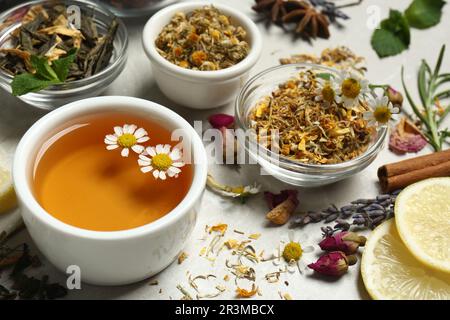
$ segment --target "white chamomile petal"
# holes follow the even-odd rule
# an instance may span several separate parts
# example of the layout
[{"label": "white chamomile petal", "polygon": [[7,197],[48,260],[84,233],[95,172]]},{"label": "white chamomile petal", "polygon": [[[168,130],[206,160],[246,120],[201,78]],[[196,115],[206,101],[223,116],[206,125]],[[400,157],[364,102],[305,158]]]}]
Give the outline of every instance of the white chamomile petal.
[{"label": "white chamomile petal", "polygon": [[138,159],[138,164],[141,166],[148,166],[152,163],[150,161],[146,160]]},{"label": "white chamomile petal", "polygon": [[164,171],[160,171],[159,174],[159,178],[162,180],[166,180],[166,175]]},{"label": "white chamomile petal", "polygon": [[154,170],[153,173],[154,178],[157,179],[158,179],[159,175],[159,170]]},{"label": "white chamomile petal", "polygon": [[178,167],[179,168],[184,166],[186,164],[182,162],[175,162],[171,164],[173,165],[171,166]]},{"label": "white chamomile petal", "polygon": [[171,166],[168,170],[169,173],[173,173],[173,175],[178,174],[181,172],[181,169],[177,168],[178,167]]},{"label": "white chamomile petal", "polygon": [[157,154],[155,148],[153,147],[147,147],[146,150],[147,154],[151,156],[152,157],[153,157]]},{"label": "white chamomile petal", "polygon": [[115,145],[107,145],[106,148],[108,150],[113,150],[119,147],[116,143]]},{"label": "white chamomile petal", "polygon": [[124,157],[128,157],[129,153],[129,148],[123,148],[121,152],[121,156]]},{"label": "white chamomile petal", "polygon": [[116,135],[119,136],[123,135],[123,131],[122,127],[118,126],[116,126],[113,128]]},{"label": "white chamomile petal", "polygon": [[165,144],[163,148],[163,153],[168,154],[170,153],[170,149],[171,147],[169,144]]},{"label": "white chamomile petal", "polygon": [[118,139],[118,137],[116,135],[112,134],[107,134],[109,135],[106,135],[105,139],[107,139],[107,140],[116,142]]},{"label": "white chamomile petal", "polygon": [[143,136],[145,137],[138,138],[137,141],[139,143],[143,143],[149,140],[150,138],[147,136]]},{"label": "white chamomile petal", "polygon": [[169,155],[172,160],[175,161],[179,159],[180,159],[181,155],[181,153],[179,149],[178,148],[174,148],[170,153]]},{"label": "white chamomile petal", "polygon": [[156,149],[156,154],[160,154],[163,153],[164,149],[164,146],[162,144],[158,144],[155,149]]},{"label": "white chamomile petal", "polygon": [[134,133],[134,136],[138,139],[143,137],[147,135],[147,131],[145,129],[141,128],[137,129]]},{"label": "white chamomile petal", "polygon": [[391,112],[391,113],[396,114],[398,114],[400,111],[401,110],[397,107],[392,107]]},{"label": "white chamomile petal", "polygon": [[117,145],[117,141],[111,141],[107,139],[105,139],[104,142],[105,144],[112,145]]},{"label": "white chamomile petal", "polygon": [[308,245],[304,247],[302,247],[303,253],[309,253],[314,252],[315,249],[314,246]]},{"label": "white chamomile petal", "polygon": [[145,155],[141,153],[139,156],[139,160],[140,159],[144,161],[150,162],[151,160],[150,158]]},{"label": "white chamomile petal", "polygon": [[145,166],[140,169],[142,171],[140,172],[147,173],[153,170],[153,167],[151,166]]},{"label": "white chamomile petal", "polygon": [[138,144],[134,145],[131,148],[134,152],[139,154],[143,152],[145,148],[141,145],[136,145]]}]

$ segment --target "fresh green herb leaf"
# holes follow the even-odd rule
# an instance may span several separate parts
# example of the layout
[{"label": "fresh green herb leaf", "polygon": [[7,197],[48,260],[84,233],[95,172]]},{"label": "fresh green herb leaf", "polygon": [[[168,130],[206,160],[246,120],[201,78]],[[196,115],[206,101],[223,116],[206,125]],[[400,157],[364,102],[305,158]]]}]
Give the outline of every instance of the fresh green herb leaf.
[{"label": "fresh green herb leaf", "polygon": [[34,56],[31,57],[31,64],[36,71],[35,74],[25,73],[15,76],[11,84],[12,90],[12,94],[15,96],[20,96],[32,92],[37,92],[55,84],[63,83],[66,79],[71,65],[74,61],[77,53],[77,49],[71,49],[66,56],[57,60],[53,61],[51,67],[45,58]]},{"label": "fresh green herb leaf", "polygon": [[31,63],[33,67],[36,71],[36,76],[37,76],[42,80],[51,80],[49,81],[57,80],[58,78],[57,74],[55,72],[51,67],[48,62],[46,58],[41,57],[33,55],[32,57],[31,55]]},{"label": "fresh green herb leaf", "polygon": [[317,76],[316,77],[326,80],[329,80],[334,76],[330,73],[319,73],[315,75]]},{"label": "fresh green herb leaf", "polygon": [[371,39],[371,44],[373,48],[377,53],[380,58],[396,55],[408,48],[410,43],[410,32],[408,22],[401,12],[396,10],[390,10],[389,17],[381,22],[380,28],[375,30]]},{"label": "fresh green herb leaf", "polygon": [[442,13],[442,9],[446,2],[442,0],[414,0],[404,13],[408,21],[410,26],[416,28],[421,29],[425,29],[433,26],[439,23],[441,18]]},{"label": "fresh green herb leaf", "polygon": [[77,51],[76,47],[70,50],[66,56],[57,60],[53,61],[52,66],[52,67],[58,78],[61,82],[64,82],[67,78],[70,67],[70,66],[74,61],[76,57]]},{"label": "fresh green herb leaf", "polygon": [[46,88],[51,85],[59,83],[59,80],[46,80],[40,79],[36,76],[32,74],[28,73],[24,73],[19,75],[15,76],[11,84],[12,90],[12,94],[15,96],[20,96],[26,94],[30,92],[37,92]]}]

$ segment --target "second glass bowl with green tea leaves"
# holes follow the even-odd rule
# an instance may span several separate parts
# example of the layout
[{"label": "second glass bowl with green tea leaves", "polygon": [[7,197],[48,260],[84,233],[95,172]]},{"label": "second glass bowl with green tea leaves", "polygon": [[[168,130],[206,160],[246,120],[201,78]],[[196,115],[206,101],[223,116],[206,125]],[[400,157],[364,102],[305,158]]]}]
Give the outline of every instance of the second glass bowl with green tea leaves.
[{"label": "second glass bowl with green tea leaves", "polygon": [[70,102],[98,95],[108,87],[120,74],[124,68],[127,59],[128,37],[126,27],[115,15],[93,1],[79,0],[39,0],[24,3],[0,14],[0,86],[7,91],[30,105],[44,109],[53,109]]},{"label": "second glass bowl with green tea leaves", "polygon": [[239,141],[252,159],[261,165],[265,172],[289,184],[308,187],[312,187],[329,184],[360,172],[372,162],[383,147],[387,132],[387,122],[394,111],[386,96],[378,97],[369,87],[368,81],[355,72],[341,71],[318,65],[304,63],[278,66],[265,70],[248,81],[237,98],[235,107],[238,126],[245,131],[245,135],[238,136]]}]

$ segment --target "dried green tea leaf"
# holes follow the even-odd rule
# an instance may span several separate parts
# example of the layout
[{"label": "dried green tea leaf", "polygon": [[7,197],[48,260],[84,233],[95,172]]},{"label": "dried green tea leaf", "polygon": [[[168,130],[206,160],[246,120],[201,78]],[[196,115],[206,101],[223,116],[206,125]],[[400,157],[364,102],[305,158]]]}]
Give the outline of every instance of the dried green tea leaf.
[{"label": "dried green tea leaf", "polygon": [[380,58],[396,55],[408,48],[410,43],[410,32],[408,23],[406,19],[402,14],[402,13],[396,10],[390,10],[389,17],[381,22],[380,28],[375,30],[372,36],[371,41],[372,48],[374,49]]},{"label": "dried green tea leaf", "polygon": [[441,18],[442,13],[442,9],[446,2],[442,0],[414,0],[404,13],[408,21],[410,26],[416,28],[421,29],[425,29],[433,26],[439,23]]}]

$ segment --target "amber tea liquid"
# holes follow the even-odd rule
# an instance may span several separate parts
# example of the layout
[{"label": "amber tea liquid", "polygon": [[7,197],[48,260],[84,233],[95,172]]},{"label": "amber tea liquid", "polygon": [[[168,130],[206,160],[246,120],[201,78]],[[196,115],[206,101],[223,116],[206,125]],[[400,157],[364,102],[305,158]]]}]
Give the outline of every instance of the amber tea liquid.
[{"label": "amber tea liquid", "polygon": [[137,163],[138,155],[130,149],[129,157],[120,156],[121,148],[108,151],[104,142],[105,135],[114,133],[113,127],[134,124],[145,129],[151,139],[141,145],[154,147],[158,144],[169,144],[174,146],[178,143],[171,140],[171,132],[155,122],[120,113],[114,113],[80,119],[52,137],[41,151],[36,162],[34,173],[34,193],[37,200],[46,211],[56,218],[70,225],[89,230],[100,231],[116,231],[129,229],[145,225],[162,217],[176,207],[186,195],[192,182],[193,170],[192,165],[186,164],[177,178],[155,179],[151,172],[144,174]]}]

